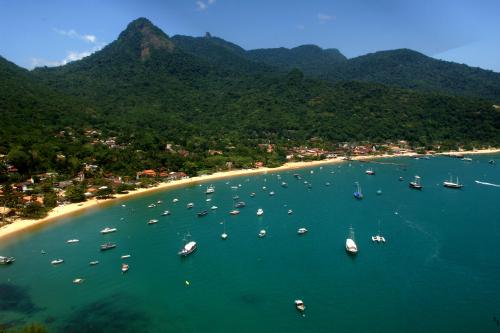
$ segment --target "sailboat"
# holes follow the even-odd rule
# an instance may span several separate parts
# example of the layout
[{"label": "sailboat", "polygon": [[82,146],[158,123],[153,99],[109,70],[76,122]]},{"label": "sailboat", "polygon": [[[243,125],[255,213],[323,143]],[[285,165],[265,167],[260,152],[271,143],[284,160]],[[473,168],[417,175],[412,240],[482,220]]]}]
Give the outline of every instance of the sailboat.
[{"label": "sailboat", "polygon": [[225,221],[222,222],[222,223],[224,227],[223,233],[221,234],[221,238],[224,240],[226,240],[228,236],[226,232]]},{"label": "sailboat", "polygon": [[374,236],[372,236],[372,241],[375,242],[380,242],[378,243],[382,242],[385,243],[385,237],[381,236],[380,229],[380,221],[378,221],[379,227],[378,234]]},{"label": "sailboat", "polygon": [[417,175],[416,175],[413,181],[409,183],[409,187],[414,189],[421,190],[423,187],[420,182],[421,177],[420,177]]},{"label": "sailboat", "polygon": [[345,246],[346,250],[349,254],[357,254],[358,250],[357,246],[355,242],[354,231],[352,227],[351,225],[348,238],[347,237],[346,242]]},{"label": "sailboat", "polygon": [[354,183],[357,185],[357,189],[354,193],[354,197],[357,199],[361,200],[363,197],[363,196],[360,185],[359,186],[359,182]]},{"label": "sailboat", "polygon": [[454,183],[450,174],[450,180],[448,181],[444,181],[442,186],[455,189],[459,189],[463,187],[463,184],[460,184],[458,180],[458,176],[456,179],[456,183],[455,181]]}]

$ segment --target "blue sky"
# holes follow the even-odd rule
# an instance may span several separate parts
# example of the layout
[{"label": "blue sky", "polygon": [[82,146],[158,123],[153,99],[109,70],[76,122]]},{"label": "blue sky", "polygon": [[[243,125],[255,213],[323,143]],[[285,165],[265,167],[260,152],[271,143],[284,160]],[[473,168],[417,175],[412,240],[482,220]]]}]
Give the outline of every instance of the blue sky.
[{"label": "blue sky", "polygon": [[83,1],[59,0],[0,0],[0,55],[25,68],[43,65],[60,65],[92,53],[113,41],[129,22],[139,17],[146,17],[171,36],[177,34],[199,36],[208,31],[214,35],[235,43],[246,49],[277,47],[292,47],[304,44],[315,44],[325,48],[337,48],[349,58],[376,51],[401,48],[410,48],[436,58],[459,62],[500,72],[500,0],[469,1],[459,0],[418,0],[408,1],[386,0],[311,0],[305,1],[275,0],[143,0],[139,1],[123,0],[87,0]]}]

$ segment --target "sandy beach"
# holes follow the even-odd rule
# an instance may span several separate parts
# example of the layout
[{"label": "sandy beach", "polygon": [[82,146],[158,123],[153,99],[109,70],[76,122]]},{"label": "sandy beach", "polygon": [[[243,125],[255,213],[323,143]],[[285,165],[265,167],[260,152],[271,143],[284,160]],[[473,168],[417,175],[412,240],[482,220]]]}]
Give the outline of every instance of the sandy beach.
[{"label": "sandy beach", "polygon": [[[10,224],[0,227],[0,239],[7,238],[11,238],[17,234],[31,230],[40,228],[47,224],[63,217],[81,214],[93,210],[102,208],[125,198],[162,191],[172,188],[200,183],[204,183],[214,180],[233,177],[258,174],[273,173],[289,170],[306,168],[328,164],[347,162],[341,158],[333,158],[318,161],[300,162],[290,162],[276,168],[269,168],[265,167],[254,169],[244,169],[221,172],[168,182],[163,182],[154,187],[137,189],[126,194],[115,194],[113,199],[105,199],[99,200],[94,198],[81,203],[74,203],[59,206],[50,211],[46,217],[38,220],[18,219]],[[409,157],[419,155],[415,153],[407,153],[395,155],[378,155],[356,156],[351,159],[359,162],[373,159],[403,157]],[[499,153],[500,149],[483,149],[472,151],[437,153],[437,155],[455,155],[462,154],[466,155]]]}]

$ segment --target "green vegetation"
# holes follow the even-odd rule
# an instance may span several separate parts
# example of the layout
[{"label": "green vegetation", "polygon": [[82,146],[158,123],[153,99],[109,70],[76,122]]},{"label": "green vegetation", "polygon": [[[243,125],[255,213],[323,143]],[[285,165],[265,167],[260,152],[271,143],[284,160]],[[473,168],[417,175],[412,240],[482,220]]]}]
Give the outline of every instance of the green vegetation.
[{"label": "green vegetation", "polygon": [[[55,172],[54,182],[82,177],[95,180],[115,175],[135,179],[137,171],[148,169],[185,172],[189,175],[233,168],[252,168],[257,160],[270,167],[285,163],[287,152],[291,147],[316,145],[332,150],[344,142],[379,142],[407,140],[413,145],[430,147],[436,144],[447,147],[469,144],[476,146],[500,144],[500,113],[485,96],[498,101],[499,74],[437,61],[409,51],[383,53],[347,60],[336,50],[322,50],[314,46],[305,46],[287,51],[283,49],[251,52],[216,37],[195,38],[182,36],[169,37],[145,19],[138,19],[130,24],[117,40],[91,56],[64,66],[26,71],[0,58],[0,155],[0,182],[20,182],[32,175]],[[85,200],[86,186],[79,183],[66,188],[65,198],[73,203]],[[52,207],[58,202],[55,193],[47,189],[38,191],[44,198],[44,207]],[[276,148],[269,153],[258,145],[273,143]],[[436,91],[480,96],[476,97],[450,96]],[[105,197],[113,194],[103,188],[97,195]],[[33,214],[37,207],[33,205],[27,213]],[[335,70],[341,74],[335,78],[330,77]],[[454,74],[453,65],[463,69]],[[330,81],[311,78],[317,75]],[[127,184],[120,192],[130,190]],[[404,89],[398,86],[429,91]]]}]

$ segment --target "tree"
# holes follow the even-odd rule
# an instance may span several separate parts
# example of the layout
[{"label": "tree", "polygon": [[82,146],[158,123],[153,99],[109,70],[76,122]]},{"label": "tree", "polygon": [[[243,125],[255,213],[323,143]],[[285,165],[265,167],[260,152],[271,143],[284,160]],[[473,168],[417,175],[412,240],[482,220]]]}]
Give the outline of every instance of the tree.
[{"label": "tree", "polygon": [[72,185],[67,188],[65,192],[65,196],[67,200],[74,203],[75,202],[81,202],[86,200],[84,189],[82,186],[74,185]]}]

